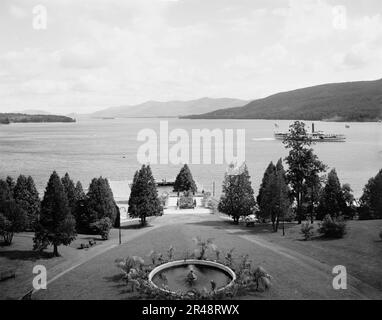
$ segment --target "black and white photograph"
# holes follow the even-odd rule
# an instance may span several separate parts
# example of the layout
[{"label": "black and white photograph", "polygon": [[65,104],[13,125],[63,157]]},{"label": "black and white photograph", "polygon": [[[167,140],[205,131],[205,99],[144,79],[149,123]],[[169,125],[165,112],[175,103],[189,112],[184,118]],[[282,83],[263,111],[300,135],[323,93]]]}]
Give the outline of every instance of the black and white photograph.
[{"label": "black and white photograph", "polygon": [[0,0],[0,300],[122,300],[139,319],[198,317],[213,319],[242,314],[244,301],[316,300],[382,300],[382,1],[375,0]]}]

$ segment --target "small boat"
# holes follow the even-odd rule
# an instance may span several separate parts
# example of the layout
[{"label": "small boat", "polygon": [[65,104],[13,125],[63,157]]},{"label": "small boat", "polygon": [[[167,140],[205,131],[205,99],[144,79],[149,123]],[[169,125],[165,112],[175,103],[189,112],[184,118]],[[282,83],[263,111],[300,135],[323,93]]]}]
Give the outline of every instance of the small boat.
[{"label": "small boat", "polygon": [[[312,123],[312,132],[307,134],[308,137],[311,138],[312,142],[345,142],[346,140],[346,136],[342,134],[329,133],[325,133],[322,131],[315,131],[314,123]],[[279,140],[283,140],[288,134],[288,132],[284,132],[276,131],[278,132],[274,132],[274,137]]]},{"label": "small boat", "polygon": [[345,128],[350,128],[350,125],[345,125]]}]

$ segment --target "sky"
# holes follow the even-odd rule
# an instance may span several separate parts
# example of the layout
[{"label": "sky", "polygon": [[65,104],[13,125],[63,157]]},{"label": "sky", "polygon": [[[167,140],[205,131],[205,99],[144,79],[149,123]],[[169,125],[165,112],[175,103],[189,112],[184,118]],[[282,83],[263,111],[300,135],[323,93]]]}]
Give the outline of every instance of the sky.
[{"label": "sky", "polygon": [[37,109],[60,114],[93,112],[110,106],[131,105],[150,100],[186,100],[204,97],[229,97],[250,100],[264,97],[275,93],[324,83],[381,79],[382,75],[382,1],[377,0],[120,0],[0,0],[0,113],[32,109]]}]

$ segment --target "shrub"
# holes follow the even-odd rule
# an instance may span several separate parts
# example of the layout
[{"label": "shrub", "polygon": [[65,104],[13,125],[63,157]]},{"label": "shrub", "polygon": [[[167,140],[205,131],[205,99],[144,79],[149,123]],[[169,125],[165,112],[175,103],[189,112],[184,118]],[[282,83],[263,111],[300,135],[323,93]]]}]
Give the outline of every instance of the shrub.
[{"label": "shrub", "polygon": [[210,238],[206,240],[203,240],[199,237],[194,237],[193,240],[195,244],[198,248],[194,250],[195,257],[199,260],[206,260],[207,258],[207,252],[208,250],[213,248],[213,240],[214,239]]},{"label": "shrub", "polygon": [[7,201],[0,204],[0,235],[3,239],[5,245],[11,245],[13,239],[14,233],[20,232],[24,230],[27,220],[27,216],[24,210],[19,206],[17,204],[14,200]]},{"label": "shrub", "polygon": [[[122,279],[126,282],[127,288],[126,292],[132,293],[137,291],[140,299],[173,300],[224,300],[247,295],[254,292],[264,292],[271,287],[272,278],[261,266],[256,268],[249,259],[248,255],[243,256],[241,260],[233,262],[232,254],[233,248],[227,253],[226,257],[231,257],[227,261],[231,267],[234,266],[233,270],[236,274],[236,280],[234,284],[222,290],[217,290],[216,283],[212,280],[201,290],[193,288],[184,292],[181,290],[174,292],[169,292],[168,279],[163,273],[158,275],[158,279],[161,283],[157,283],[158,288],[153,286],[148,279],[148,276],[155,267],[162,264],[167,261],[160,261],[156,257],[161,257],[164,255],[153,250],[150,254],[152,263],[145,263],[144,259],[140,257],[134,256],[116,260],[117,267],[121,269],[122,273]],[[199,247],[208,243],[213,250],[218,249],[215,245],[211,243],[211,239],[205,241],[198,238],[193,238],[194,242]],[[172,261],[174,250],[172,246],[167,251],[169,260]],[[189,259],[193,259],[196,257],[186,252],[184,262]],[[221,262],[224,266],[228,263]]]},{"label": "shrub", "polygon": [[313,236],[313,234],[314,226],[308,222],[304,223],[303,223],[301,227],[301,233],[304,237],[304,239],[305,241],[310,240]]},{"label": "shrub", "polygon": [[112,226],[112,223],[110,219],[111,218],[105,217],[91,224],[91,226],[96,233],[100,235],[103,240],[107,240],[109,237],[109,233]]},{"label": "shrub", "polygon": [[318,231],[323,237],[330,238],[342,238],[346,233],[346,224],[342,217],[334,218],[333,219],[330,215],[326,215],[322,222]]},{"label": "shrub", "polygon": [[261,288],[262,291],[265,291],[271,287],[271,280],[272,278],[261,266],[256,268],[253,275],[254,275],[254,279],[256,283],[256,290],[258,290]]},{"label": "shrub", "polygon": [[195,206],[195,204],[193,196],[190,192],[184,192],[184,194],[180,196],[179,201],[179,208],[182,209],[193,209]]}]

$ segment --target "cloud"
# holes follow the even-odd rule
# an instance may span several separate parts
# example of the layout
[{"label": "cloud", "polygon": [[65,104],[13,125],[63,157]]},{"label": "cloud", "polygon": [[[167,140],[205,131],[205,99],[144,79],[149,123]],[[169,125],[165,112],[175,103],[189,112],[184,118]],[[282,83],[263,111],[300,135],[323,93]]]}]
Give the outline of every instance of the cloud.
[{"label": "cloud", "polygon": [[27,11],[21,7],[14,5],[10,5],[9,8],[9,12],[11,16],[17,19],[23,19],[27,17],[28,15]]},{"label": "cloud", "polygon": [[96,108],[125,104],[132,104],[150,100],[189,99],[204,96],[228,96],[249,99],[253,99],[276,92],[320,83],[381,78],[378,74],[382,55],[382,12],[374,7],[370,11],[361,13],[354,1],[347,1],[347,29],[336,29],[333,23],[333,2],[329,0],[269,0],[265,1],[237,0],[185,0],[173,1],[151,0],[53,0],[45,3],[48,10],[48,29],[42,32],[33,31],[24,14],[30,14],[30,3],[26,0],[16,0],[13,5],[1,4],[0,24],[12,26],[12,38],[6,28],[0,28],[0,34],[4,40],[0,43],[0,90],[1,108],[46,106],[51,111],[63,109],[67,112],[81,110],[92,111]]},{"label": "cloud", "polygon": [[63,50],[59,55],[60,57],[60,63],[62,67],[67,68],[73,68],[86,69],[97,68],[101,67],[105,65],[107,61],[107,56],[101,52],[97,51],[86,45],[82,43],[83,44],[78,44],[68,49]]}]

